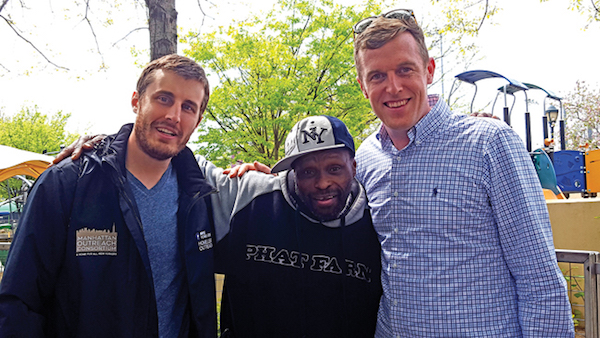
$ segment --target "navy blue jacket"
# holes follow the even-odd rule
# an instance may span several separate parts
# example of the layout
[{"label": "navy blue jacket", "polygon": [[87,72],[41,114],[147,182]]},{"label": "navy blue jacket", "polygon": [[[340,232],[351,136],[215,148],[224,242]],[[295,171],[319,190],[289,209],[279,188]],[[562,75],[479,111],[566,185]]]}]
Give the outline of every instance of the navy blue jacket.
[{"label": "navy blue jacket", "polygon": [[[4,276],[0,285],[0,337],[158,337],[158,325],[156,303],[150,265],[140,217],[133,195],[126,181],[125,160],[126,146],[133,125],[124,125],[116,135],[107,138],[99,148],[77,161],[66,160],[44,172],[36,182],[27,202],[9,253]],[[206,182],[191,151],[187,147],[171,160],[177,173],[179,189],[178,232],[179,247],[182,253],[189,295],[186,314],[180,336],[191,337],[216,337],[216,315],[213,261],[213,227],[209,195],[215,189]]]}]

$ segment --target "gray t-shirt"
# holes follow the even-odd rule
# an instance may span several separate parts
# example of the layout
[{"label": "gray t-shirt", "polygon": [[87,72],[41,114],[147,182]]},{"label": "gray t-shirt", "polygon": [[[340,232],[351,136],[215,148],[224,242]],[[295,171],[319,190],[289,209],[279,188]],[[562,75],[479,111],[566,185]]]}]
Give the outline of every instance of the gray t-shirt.
[{"label": "gray t-shirt", "polygon": [[157,304],[160,337],[178,337],[187,303],[187,289],[183,288],[185,277],[183,266],[183,259],[179,248],[177,236],[178,187],[176,173],[170,164],[167,170],[159,181],[152,189],[148,189],[128,171],[127,177],[133,192],[140,214],[151,267]]}]

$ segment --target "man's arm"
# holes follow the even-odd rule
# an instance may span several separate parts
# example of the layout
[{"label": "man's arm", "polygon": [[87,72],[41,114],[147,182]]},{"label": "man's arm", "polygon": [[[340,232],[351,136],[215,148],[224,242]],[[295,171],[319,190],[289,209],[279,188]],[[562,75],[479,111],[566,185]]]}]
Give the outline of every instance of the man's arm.
[{"label": "man's arm", "polygon": [[[63,168],[55,167],[45,171],[36,182],[30,194],[11,245],[6,266],[0,287],[0,337],[16,336],[21,337],[45,337],[44,329],[54,296],[56,282],[64,257],[67,227],[72,201],[74,183],[68,186],[63,179],[65,175]],[[77,172],[72,172],[69,176],[76,180]]]},{"label": "man's arm", "polygon": [[[102,142],[107,135],[102,134],[97,135],[85,135],[81,136],[71,144],[60,151],[49,166],[57,164],[70,156],[73,161],[77,160],[85,152],[89,151]],[[257,161],[252,162],[254,163],[245,163],[223,170],[221,174],[227,174],[230,178],[241,177],[248,171],[259,171],[263,173],[270,174],[272,170],[268,166]]]},{"label": "man's arm", "polygon": [[70,145],[61,150],[61,151],[55,158],[49,166],[51,166],[60,162],[70,156],[73,161],[78,159],[84,152],[92,150],[98,144],[107,136],[100,133],[100,135],[85,135],[81,136],[75,141]]},{"label": "man's arm", "polygon": [[248,172],[244,174],[244,178],[238,171],[235,175],[224,175],[224,170],[215,166],[213,163],[201,156],[197,156],[198,163],[201,170],[209,183],[218,189],[218,193],[211,195],[211,199],[215,221],[215,227],[222,230],[217,230],[217,240],[220,240],[229,230],[229,223],[234,214],[249,203],[257,196],[269,192],[281,189],[277,177],[257,172]]},{"label": "man's arm", "polygon": [[216,250],[215,272],[220,273],[227,273],[229,259],[228,255],[230,252],[226,236],[230,230],[230,223],[233,216],[240,210],[249,204],[256,196],[276,190],[280,187],[277,177],[254,172],[246,173],[243,178],[237,177],[231,178],[223,173],[223,169],[217,167],[212,163],[201,156],[197,156],[198,164],[201,170],[209,183],[218,189],[218,193],[210,195],[217,243]]},{"label": "man's arm", "polygon": [[549,217],[540,183],[529,155],[525,149],[521,140],[510,128],[504,128],[491,137],[488,156],[491,185],[490,201],[496,217],[501,244],[508,267],[516,282],[520,323],[524,337],[574,337],[571,309],[564,278],[557,264]]},{"label": "man's arm", "polygon": [[[252,162],[254,163],[244,163],[224,170],[222,174],[229,174],[230,178],[238,177],[242,177],[246,172],[251,171],[259,171],[266,174],[271,174],[271,168],[266,165],[261,163],[257,161]],[[278,174],[273,174],[276,175]]]}]

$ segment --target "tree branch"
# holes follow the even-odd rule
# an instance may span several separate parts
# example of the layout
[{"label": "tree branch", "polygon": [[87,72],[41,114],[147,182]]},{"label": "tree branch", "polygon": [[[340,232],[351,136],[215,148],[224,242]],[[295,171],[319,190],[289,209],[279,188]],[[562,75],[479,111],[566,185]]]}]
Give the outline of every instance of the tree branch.
[{"label": "tree branch", "polygon": [[8,19],[1,15],[0,14],[0,18],[4,19],[5,21],[9,26],[15,33],[16,35],[29,44],[49,63],[58,68],[62,69],[69,70],[68,68],[60,66],[57,65],[48,59],[35,45],[20,34],[19,33]]},{"label": "tree branch", "polygon": [[[207,16],[203,9],[201,4],[200,1],[200,0],[197,1],[198,5],[198,6],[203,16],[205,17]],[[203,20],[204,22],[204,19]]]},{"label": "tree branch", "polygon": [[484,22],[488,12],[489,0],[486,0],[485,3],[485,9],[484,14],[480,23],[479,27],[477,29],[478,32],[481,28]]},{"label": "tree branch", "polygon": [[122,38],[115,42],[112,46],[112,47],[116,46],[119,42],[124,40],[130,35],[134,32],[139,31],[137,30],[142,30],[146,29],[147,31],[148,27],[140,27],[132,30],[128,33]]},{"label": "tree branch", "polygon": [[98,42],[97,37],[92,24],[88,17],[89,5],[90,0],[86,0],[85,3],[86,3],[86,7],[84,19],[87,22],[92,34],[93,35],[97,50],[99,55],[100,55],[102,62],[102,68],[105,65],[103,55],[100,50],[100,48]]},{"label": "tree branch", "polygon": [[0,7],[0,13],[1,13],[5,6],[8,2],[10,0],[3,0],[2,5]]}]

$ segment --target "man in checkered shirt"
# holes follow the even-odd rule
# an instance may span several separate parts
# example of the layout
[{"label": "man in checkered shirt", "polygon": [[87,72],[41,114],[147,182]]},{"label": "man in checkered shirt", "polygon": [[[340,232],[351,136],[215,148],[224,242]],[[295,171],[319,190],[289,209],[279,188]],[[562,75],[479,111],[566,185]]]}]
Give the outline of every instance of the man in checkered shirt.
[{"label": "man in checkered shirt", "polygon": [[435,67],[434,60],[428,56],[422,31],[410,10],[396,10],[380,16],[364,19],[355,25],[355,61],[360,85],[374,112],[382,122],[382,126],[362,144],[357,153],[358,170],[357,177],[367,191],[374,224],[382,245],[382,281],[384,293],[380,305],[376,337],[574,337],[574,331],[565,281],[557,265],[548,213],[540,184],[529,156],[517,134],[504,122],[452,113],[446,104],[436,96],[427,96],[427,85],[432,83]]}]

